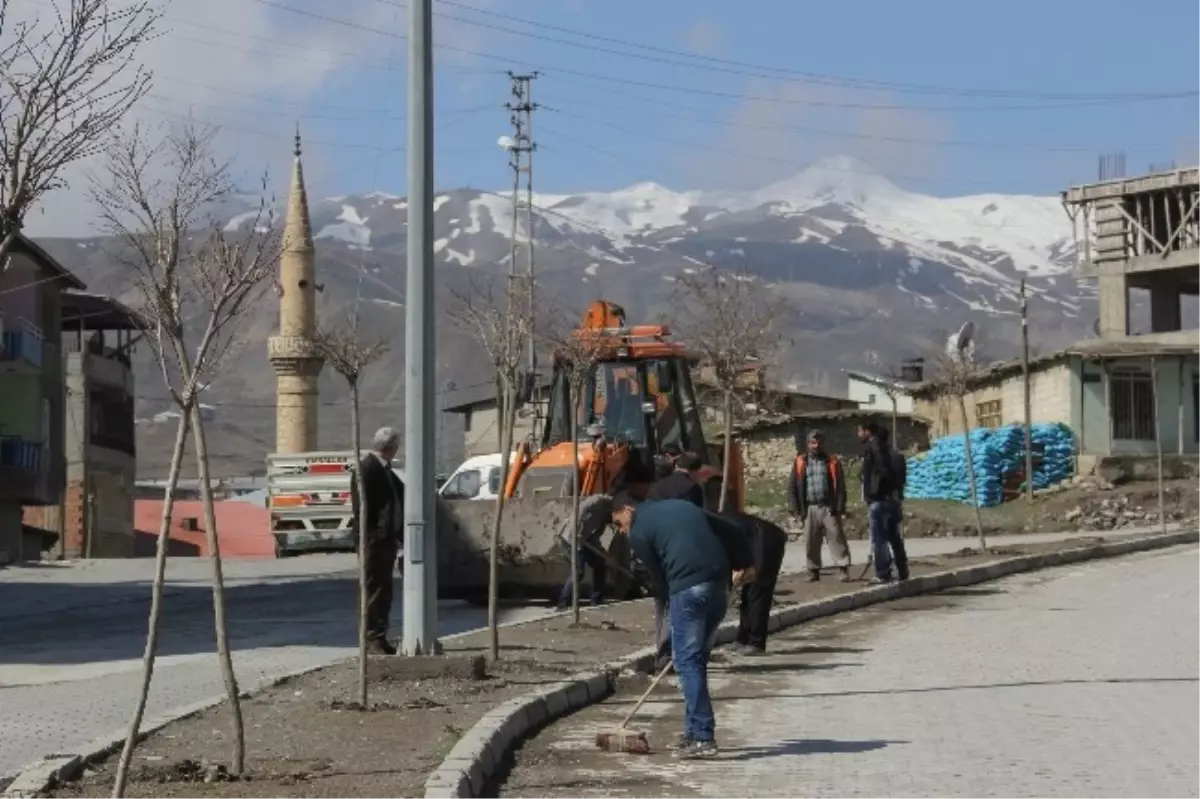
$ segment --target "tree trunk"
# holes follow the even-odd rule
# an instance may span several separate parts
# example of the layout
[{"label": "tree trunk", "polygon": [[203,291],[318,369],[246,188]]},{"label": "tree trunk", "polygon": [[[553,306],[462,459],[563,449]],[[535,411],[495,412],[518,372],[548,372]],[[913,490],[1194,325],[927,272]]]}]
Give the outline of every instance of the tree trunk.
[{"label": "tree trunk", "polygon": [[500,489],[496,501],[496,508],[489,545],[488,616],[489,657],[493,662],[500,658],[498,631],[498,589],[499,571],[498,567],[499,545],[507,484],[510,468],[512,443],[511,438],[512,428],[508,423],[509,414],[508,407],[515,404],[511,389],[506,381],[501,388],[499,407],[501,474]]},{"label": "tree trunk", "polygon": [[572,405],[573,411],[571,428],[572,432],[573,520],[572,533],[570,545],[570,564],[572,584],[572,594],[571,598],[573,622],[576,626],[580,623],[579,548],[578,534],[579,530],[581,497],[580,496],[578,427],[577,422],[579,415],[579,395],[583,392],[577,387],[571,387],[574,394]]},{"label": "tree trunk", "polygon": [[350,381],[351,407],[352,458],[357,475],[356,486],[357,500],[359,511],[357,515],[358,598],[358,647],[359,651],[358,676],[358,686],[359,702],[364,711],[368,706],[367,604],[368,600],[367,587],[367,529],[365,485],[359,468],[360,460],[359,456],[361,436],[359,402],[359,389],[356,381]]},{"label": "tree trunk", "polygon": [[726,392],[724,399],[724,437],[721,492],[717,509],[718,514],[724,512],[729,489],[729,479],[731,463],[733,422],[733,396],[732,392]]},{"label": "tree trunk", "polygon": [[222,564],[212,491],[209,474],[209,464],[205,434],[198,402],[191,409],[193,434],[205,521],[207,543],[210,551],[209,557],[212,570],[212,591],[216,647],[233,723],[233,749],[230,770],[236,776],[243,775],[245,762],[245,745],[244,724],[240,705],[238,685],[230,651]]},{"label": "tree trunk", "polygon": [[[1161,426],[1161,416],[1159,404],[1158,377],[1158,363],[1156,357],[1151,356],[1151,371],[1152,407],[1154,412],[1157,465],[1157,486],[1159,523],[1160,531],[1166,532],[1165,501],[1164,476],[1163,474],[1164,466]],[[1178,434],[1182,437],[1183,432],[1181,427]],[[1182,395],[1179,400],[1182,404]]]},{"label": "tree trunk", "polygon": [[165,489],[162,517],[157,542],[156,555],[146,642],[143,658],[143,671],[140,691],[126,736],[125,742],[119,759],[112,796],[117,799],[124,796],[132,754],[138,740],[152,679],[156,656],[167,560],[169,549],[169,538],[175,494],[186,444],[186,439],[189,426],[189,415],[185,413],[180,416]]},{"label": "tree trunk", "polygon": [[0,277],[2,277],[8,269],[10,264],[9,254],[16,240],[18,233],[17,229],[10,229],[0,241]]},{"label": "tree trunk", "polygon": [[970,491],[971,503],[974,508],[980,551],[986,552],[987,548],[980,507],[975,473],[973,463],[970,439],[970,427],[966,409],[965,397],[959,395],[958,402],[964,430],[964,442],[966,465]]}]

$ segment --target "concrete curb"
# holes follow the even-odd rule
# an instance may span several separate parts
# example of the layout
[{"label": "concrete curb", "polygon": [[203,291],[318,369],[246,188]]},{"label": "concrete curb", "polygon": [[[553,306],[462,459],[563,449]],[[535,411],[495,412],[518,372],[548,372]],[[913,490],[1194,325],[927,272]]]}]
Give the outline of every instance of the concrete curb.
[{"label": "concrete curb", "polygon": [[[601,671],[583,673],[505,703],[489,712],[464,734],[439,767],[427,778],[424,796],[428,799],[477,797],[513,749],[515,743],[544,724],[610,695],[616,676],[626,670],[649,671],[656,651],[652,645],[605,665]],[[1200,530],[1191,530],[1074,548],[1038,555],[1012,557],[985,564],[931,574],[896,583],[873,587],[826,599],[780,607],[772,611],[768,628],[773,632],[812,620],[867,607],[881,602],[994,580],[1018,573],[1185,544],[1200,542]],[[737,624],[729,621],[718,628],[717,645],[731,643],[736,636]]]}]

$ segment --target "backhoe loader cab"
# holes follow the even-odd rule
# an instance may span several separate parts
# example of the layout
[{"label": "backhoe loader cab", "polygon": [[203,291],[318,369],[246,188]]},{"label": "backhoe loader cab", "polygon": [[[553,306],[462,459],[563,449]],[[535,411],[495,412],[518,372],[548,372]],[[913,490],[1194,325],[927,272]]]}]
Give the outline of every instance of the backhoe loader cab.
[{"label": "backhoe loader cab", "polygon": [[[586,382],[579,403],[570,395],[569,366],[562,353],[556,354],[548,407],[548,421],[536,454],[527,454],[510,481],[510,496],[570,497],[572,493],[572,435],[579,442],[580,493],[586,495],[622,487],[643,498],[655,478],[656,459],[670,448],[700,454],[706,465],[700,476],[705,482],[720,481],[720,455],[705,440],[691,375],[691,358],[682,345],[669,339],[669,330],[661,325],[625,326],[622,308],[600,300],[591,305],[575,335],[601,337],[600,356]],[[741,507],[740,468],[736,468],[729,500]]]}]

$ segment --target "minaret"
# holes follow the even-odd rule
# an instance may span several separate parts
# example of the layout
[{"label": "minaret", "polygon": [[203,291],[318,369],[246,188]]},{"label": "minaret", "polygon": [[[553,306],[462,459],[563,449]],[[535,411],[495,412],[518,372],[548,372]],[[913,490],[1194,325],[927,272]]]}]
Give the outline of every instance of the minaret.
[{"label": "minaret", "polygon": [[316,331],[315,254],[301,162],[300,134],[297,127],[292,175],[283,233],[279,275],[280,319],[279,333],[268,340],[268,354],[277,378],[276,453],[287,454],[311,451],[317,449],[318,378],[324,364],[314,345]]}]

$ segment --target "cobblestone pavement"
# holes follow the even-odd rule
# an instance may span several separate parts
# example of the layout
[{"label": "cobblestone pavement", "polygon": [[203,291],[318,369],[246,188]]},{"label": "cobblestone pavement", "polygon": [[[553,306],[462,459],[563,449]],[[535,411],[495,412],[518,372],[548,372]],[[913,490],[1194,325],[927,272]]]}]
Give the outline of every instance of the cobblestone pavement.
[{"label": "cobblestone pavement", "polygon": [[[614,728],[632,700],[633,692],[572,716],[526,744],[501,795],[654,796],[1197,796],[1200,741],[1197,718],[1200,635],[1197,547],[1191,546],[1017,576],[1001,581],[897,602],[801,627],[773,640],[769,657],[728,660],[714,670],[720,758],[683,764],[662,753],[643,757],[595,753],[591,740],[597,730]],[[641,726],[660,745],[681,729],[681,705],[673,686],[653,697]]]},{"label": "cobblestone pavement", "polygon": [[[88,568],[61,567],[76,574],[72,583],[48,566],[7,570],[2,586],[7,612],[0,619],[0,781],[48,753],[79,752],[90,742],[124,728],[136,697],[146,630],[149,584],[142,579],[146,563],[129,563]],[[231,562],[228,594],[236,670],[242,686],[295,670],[329,663],[355,654],[355,576],[351,558],[317,556],[284,561]],[[147,714],[147,719],[224,693],[214,652],[211,599],[204,562],[173,563],[172,590],[165,598],[159,653]],[[457,603],[441,603],[442,634],[478,628],[486,622],[486,612]],[[506,610],[503,622],[545,613],[538,608]],[[399,584],[392,631],[400,633]]]}]

